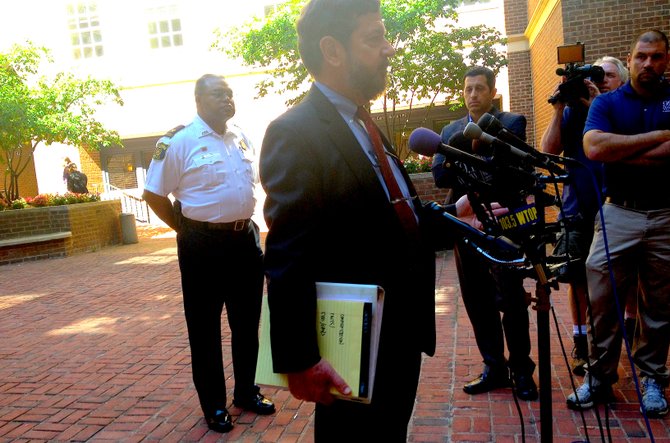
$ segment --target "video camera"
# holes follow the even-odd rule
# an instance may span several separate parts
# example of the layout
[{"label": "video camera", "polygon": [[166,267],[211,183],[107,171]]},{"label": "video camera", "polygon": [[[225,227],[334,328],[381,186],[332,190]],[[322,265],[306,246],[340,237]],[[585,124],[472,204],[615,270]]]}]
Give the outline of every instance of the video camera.
[{"label": "video camera", "polygon": [[596,83],[603,82],[605,73],[602,67],[589,64],[583,64],[585,57],[585,47],[582,43],[578,42],[576,44],[557,47],[557,58],[559,64],[565,64],[565,68],[559,68],[555,71],[557,75],[566,77],[566,81],[560,84],[558,88],[559,92],[549,98],[547,102],[554,104],[558,102],[567,103],[575,101],[581,98],[588,99],[590,95],[588,89],[583,80],[588,79]]}]

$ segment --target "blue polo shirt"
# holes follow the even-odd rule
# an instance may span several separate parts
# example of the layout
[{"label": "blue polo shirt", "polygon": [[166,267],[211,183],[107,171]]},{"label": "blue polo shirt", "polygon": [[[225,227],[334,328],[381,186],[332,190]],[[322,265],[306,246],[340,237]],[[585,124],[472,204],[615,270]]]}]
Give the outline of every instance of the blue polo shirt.
[{"label": "blue polo shirt", "polygon": [[[597,96],[591,105],[585,126],[584,133],[594,129],[605,132],[626,135],[639,134],[661,129],[670,130],[670,85],[666,83],[653,98],[640,97],[634,90],[629,81],[623,86],[611,92]],[[604,166],[604,179],[605,195],[621,199],[632,200],[649,198],[650,193],[663,192],[667,189],[670,178],[670,169],[667,165],[657,166],[637,166],[619,162],[606,162]]]}]

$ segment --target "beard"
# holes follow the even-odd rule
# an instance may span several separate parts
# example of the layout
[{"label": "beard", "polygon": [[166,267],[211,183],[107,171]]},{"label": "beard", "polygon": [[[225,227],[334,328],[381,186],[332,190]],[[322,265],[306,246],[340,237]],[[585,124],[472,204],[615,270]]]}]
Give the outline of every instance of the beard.
[{"label": "beard", "polygon": [[375,70],[369,69],[350,56],[349,61],[351,68],[349,72],[349,82],[352,87],[361,93],[361,95],[371,101],[377,98],[383,93],[386,88],[387,76],[387,64],[384,65]]},{"label": "beard", "polygon": [[659,85],[663,76],[658,74],[652,70],[643,70],[638,73],[636,79],[638,85],[645,89],[652,89]]}]

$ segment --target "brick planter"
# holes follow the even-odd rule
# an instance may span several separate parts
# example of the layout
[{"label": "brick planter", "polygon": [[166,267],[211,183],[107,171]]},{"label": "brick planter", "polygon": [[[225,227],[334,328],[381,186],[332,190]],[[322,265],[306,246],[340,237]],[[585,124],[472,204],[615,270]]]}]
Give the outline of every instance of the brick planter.
[{"label": "brick planter", "polygon": [[435,186],[434,179],[431,172],[425,172],[423,173],[418,173],[410,174],[410,177],[415,188],[419,196],[423,202],[434,201],[440,204],[443,204],[448,194],[449,190],[447,189],[440,189]]},{"label": "brick planter", "polygon": [[60,257],[98,250],[104,247],[121,243],[122,237],[120,222],[121,204],[120,200],[82,203],[60,206],[0,211],[0,265],[56,257]]}]

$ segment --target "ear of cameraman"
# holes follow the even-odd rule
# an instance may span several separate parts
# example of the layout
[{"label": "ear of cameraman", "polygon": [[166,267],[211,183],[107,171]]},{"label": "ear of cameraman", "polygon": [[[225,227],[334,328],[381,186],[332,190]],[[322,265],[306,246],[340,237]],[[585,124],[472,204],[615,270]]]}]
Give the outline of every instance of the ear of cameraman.
[{"label": "ear of cameraman", "polygon": [[[552,154],[562,154],[577,160],[585,167],[568,168],[572,180],[564,185],[562,195],[563,211],[558,218],[565,218],[570,233],[560,237],[554,250],[554,255],[563,255],[569,252],[571,258],[578,257],[579,261],[568,266],[560,277],[561,281],[569,283],[568,294],[573,324],[573,337],[574,343],[571,366],[572,372],[577,375],[583,375],[588,353],[588,347],[586,335],[586,301],[587,293],[584,264],[593,236],[593,222],[600,206],[598,192],[602,186],[602,165],[587,158],[583,150],[582,135],[589,107],[594,98],[600,94],[615,90],[628,80],[628,72],[624,64],[617,58],[605,56],[593,64],[602,67],[605,72],[603,82],[594,83],[588,79],[583,80],[589,92],[589,99],[582,97],[571,102],[558,100],[553,104],[554,112],[549,125],[543,134],[541,145],[543,151]],[[554,96],[559,93],[557,87]]]}]

